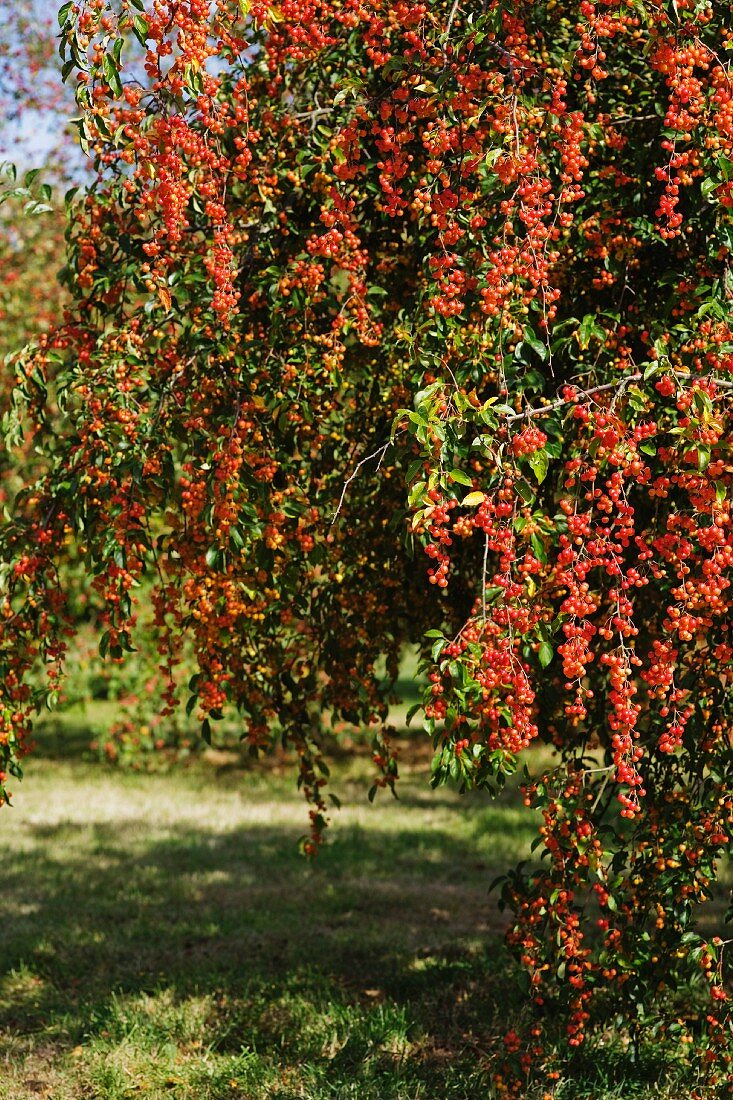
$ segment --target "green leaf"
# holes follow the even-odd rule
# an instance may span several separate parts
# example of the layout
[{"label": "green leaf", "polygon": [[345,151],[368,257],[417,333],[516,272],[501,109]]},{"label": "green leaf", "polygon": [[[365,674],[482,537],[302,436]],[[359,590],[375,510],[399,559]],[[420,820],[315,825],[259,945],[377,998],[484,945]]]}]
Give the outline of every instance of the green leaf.
[{"label": "green leaf", "polygon": [[226,553],[217,546],[212,546],[207,550],[205,559],[207,564],[211,569],[219,571],[224,570],[226,563]]},{"label": "green leaf", "polygon": [[539,660],[542,668],[546,668],[550,664],[553,659],[554,653],[553,646],[544,640],[540,645],[538,652]]},{"label": "green leaf", "polygon": [[414,717],[422,708],[423,703],[416,703],[411,706],[408,710],[406,716],[406,724],[409,728],[411,722]]},{"label": "green leaf", "polygon": [[469,475],[462,470],[458,469],[452,469],[448,475],[449,479],[454,482],[470,487],[472,486],[473,480]]},{"label": "green leaf", "polygon": [[145,46],[147,42],[148,30],[149,30],[147,20],[141,15],[135,14],[132,19],[132,24],[134,33],[141,45]]},{"label": "green leaf", "polygon": [[594,315],[587,313],[583,318],[576,332],[576,337],[579,347],[583,350],[588,348],[593,338],[600,340],[604,338],[605,334],[603,330],[598,324]]},{"label": "green leaf", "polygon": [[442,765],[444,752],[442,748],[436,751],[431,762],[431,772],[434,774],[438,772]]},{"label": "green leaf", "polygon": [[634,410],[640,412],[644,412],[646,409],[647,399],[642,391],[636,386],[630,386],[627,392],[629,403]]},{"label": "green leaf", "polygon": [[708,394],[700,390],[695,390],[693,397],[694,404],[699,413],[704,414],[710,414],[712,411],[712,403]]},{"label": "green leaf", "polygon": [[706,178],[701,185],[701,191],[703,198],[708,199],[708,201],[717,189],[719,185],[719,181],[714,178]]},{"label": "green leaf", "polygon": [[123,91],[122,84],[118,70],[113,59],[109,54],[105,54],[103,58],[102,66],[104,77],[112,92],[116,97],[120,97]]},{"label": "green leaf", "polygon": [[528,345],[543,362],[548,358],[549,350],[546,344],[536,336],[532,329],[527,328],[523,332],[522,338],[524,343]]},{"label": "green leaf", "polygon": [[528,461],[540,485],[545,480],[549,466],[549,457],[545,448],[531,453],[528,457]]},{"label": "green leaf", "polygon": [[525,480],[519,480],[516,484],[516,489],[519,495],[526,503],[530,503],[534,500],[535,494],[531,486]]},{"label": "green leaf", "polygon": [[534,553],[538,560],[544,564],[547,562],[547,554],[543,543],[536,532],[531,535],[530,543]]},{"label": "green leaf", "polygon": [[724,179],[727,182],[733,179],[733,162],[725,156],[719,156],[717,163],[720,169]]}]

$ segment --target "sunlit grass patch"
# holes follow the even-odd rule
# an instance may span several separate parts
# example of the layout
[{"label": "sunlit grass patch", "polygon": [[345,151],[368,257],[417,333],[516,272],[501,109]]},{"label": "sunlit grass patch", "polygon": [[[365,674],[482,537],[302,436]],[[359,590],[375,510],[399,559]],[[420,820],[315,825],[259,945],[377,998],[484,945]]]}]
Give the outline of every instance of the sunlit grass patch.
[{"label": "sunlit grass patch", "polygon": [[[304,805],[286,768],[222,767],[217,756],[165,774],[129,774],[61,753],[55,741],[53,754],[32,756],[13,809],[2,812],[7,846],[0,909],[4,939],[0,983],[0,1100],[228,1100],[475,1100],[492,1097],[491,1078],[507,1027],[520,1021],[527,1007],[502,941],[503,919],[487,889],[495,876],[529,853],[536,825],[512,785],[498,801],[429,788],[423,768],[430,753],[407,741],[399,797],[367,802],[369,759],[341,759],[332,776],[345,805],[335,816],[328,843],[314,865],[300,856],[297,841],[307,825]],[[622,1041],[600,1053],[598,1065],[557,1047],[564,1072],[553,1089],[558,1100],[620,1100],[620,1096],[676,1098],[680,1078],[648,1059],[635,1065]]]}]

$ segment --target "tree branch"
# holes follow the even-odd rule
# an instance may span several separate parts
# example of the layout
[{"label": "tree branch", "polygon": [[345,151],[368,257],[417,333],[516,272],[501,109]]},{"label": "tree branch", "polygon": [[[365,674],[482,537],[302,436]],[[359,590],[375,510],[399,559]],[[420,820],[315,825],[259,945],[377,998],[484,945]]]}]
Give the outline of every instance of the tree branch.
[{"label": "tree branch", "polygon": [[392,441],[390,439],[379,448],[359,461],[350,475],[344,483],[338,504],[331,523],[331,527],[335,523],[340,513],[348,487],[353,480],[357,477],[361,467],[378,456],[379,456],[378,470],[385,453]]}]

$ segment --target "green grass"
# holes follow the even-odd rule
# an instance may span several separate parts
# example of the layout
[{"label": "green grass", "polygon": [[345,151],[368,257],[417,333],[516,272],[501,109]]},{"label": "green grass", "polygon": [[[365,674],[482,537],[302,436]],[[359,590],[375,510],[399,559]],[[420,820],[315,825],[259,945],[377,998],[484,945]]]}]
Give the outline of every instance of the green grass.
[{"label": "green grass", "polygon": [[[511,790],[500,803],[429,789],[426,779],[428,747],[412,751],[398,802],[384,797],[369,805],[364,760],[342,761],[333,781],[344,801],[325,849],[314,866],[298,855],[297,841],[305,826],[305,809],[285,766],[244,772],[216,753],[184,770],[152,775],[116,772],[83,759],[88,735],[72,721],[48,729],[3,820],[6,840],[0,908],[2,963],[0,982],[0,1099],[5,1100],[159,1100],[456,1100],[491,1096],[490,1074],[506,1028],[523,1010],[501,939],[502,922],[487,888],[493,877],[529,851],[534,822]],[[628,1051],[610,1037],[607,1048],[577,1060],[577,1070],[556,1085],[557,1100],[606,1100],[679,1095],[657,1062],[631,1065]]]}]

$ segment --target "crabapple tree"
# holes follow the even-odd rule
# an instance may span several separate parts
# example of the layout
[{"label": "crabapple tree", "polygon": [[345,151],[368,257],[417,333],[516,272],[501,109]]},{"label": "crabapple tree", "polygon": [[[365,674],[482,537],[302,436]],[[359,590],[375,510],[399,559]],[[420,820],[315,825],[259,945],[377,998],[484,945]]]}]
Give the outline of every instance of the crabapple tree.
[{"label": "crabapple tree", "polygon": [[[563,1015],[571,1047],[618,1012],[635,1041],[650,1027],[658,1040],[684,1038],[715,1089],[731,1080],[724,941],[697,931],[696,911],[710,896],[733,829],[731,690],[733,295],[733,9],[727,0],[434,0],[284,0],[276,5],[239,0],[77,0],[59,12],[63,72],[76,85],[80,142],[94,164],[95,180],[69,203],[66,284],[71,303],[53,330],[12,361],[15,383],[4,414],[9,449],[35,447],[3,532],[0,646],[4,772],[17,775],[34,708],[55,695],[64,672],[73,554],[91,580],[105,620],[101,651],[116,659],[135,646],[139,585],[150,591],[168,709],[183,695],[207,739],[222,715],[239,714],[245,741],[258,750],[282,739],[297,750],[316,848],[327,814],[320,716],[373,726],[377,788],[396,783],[379,657],[393,682],[404,643],[420,644],[428,685],[421,715],[435,746],[432,781],[495,789],[523,762],[525,803],[541,817],[537,858],[499,884],[532,1013],[526,1035],[508,1034],[497,1088],[520,1093],[533,1064],[542,1064],[544,1021]],[[705,1006],[693,1019],[674,991],[692,980]],[[195,654],[195,675],[184,685],[179,672],[183,640]],[[31,686],[42,665],[46,686]]]}]

